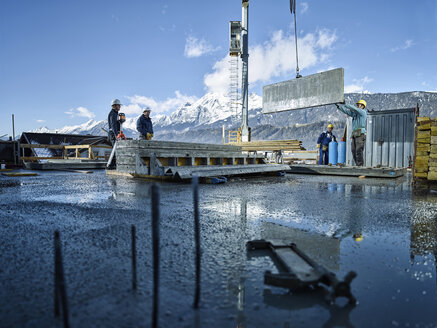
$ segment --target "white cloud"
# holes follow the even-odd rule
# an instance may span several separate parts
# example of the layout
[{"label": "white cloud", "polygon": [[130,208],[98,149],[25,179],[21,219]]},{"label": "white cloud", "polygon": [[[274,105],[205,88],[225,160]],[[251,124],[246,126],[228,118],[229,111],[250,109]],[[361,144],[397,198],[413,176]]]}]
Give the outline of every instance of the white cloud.
[{"label": "white cloud", "polygon": [[303,14],[307,12],[309,7],[309,6],[307,2],[303,2],[299,5],[301,6],[300,14]]},{"label": "white cloud", "polygon": [[[268,81],[283,74],[289,74],[294,71],[296,67],[295,42],[293,35],[284,35],[283,30],[275,31],[270,40],[263,43],[250,47],[249,52],[249,83],[264,82]],[[324,62],[328,59],[331,48],[337,39],[336,32],[325,29],[321,29],[315,33],[309,33],[298,39],[299,53],[299,66],[301,70],[312,67],[316,65]],[[229,57],[227,56],[214,64],[212,73],[209,73],[204,76],[204,82],[208,91],[215,92],[223,94],[227,93],[229,82]]]},{"label": "white cloud", "polygon": [[200,40],[193,36],[189,36],[186,40],[184,54],[187,58],[199,57],[206,54],[211,53],[219,49],[220,48],[215,48],[211,45],[204,39]]},{"label": "white cloud", "polygon": [[169,5],[165,4],[162,9],[161,11],[162,15],[165,15],[167,12],[168,6]]},{"label": "white cloud", "polygon": [[174,24],[166,26],[160,25],[158,27],[161,32],[174,32],[176,29],[176,25]]},{"label": "white cloud", "polygon": [[175,96],[166,99],[161,101],[160,100],[156,100],[152,97],[149,97],[137,95],[131,97],[127,97],[130,103],[127,105],[122,106],[122,111],[127,115],[136,115],[141,114],[143,110],[146,106],[150,107],[154,114],[159,113],[170,113],[187,103],[192,103],[196,101],[198,97],[192,96],[187,96],[182,94],[178,91],[175,91]]},{"label": "white cloud", "polygon": [[45,123],[46,121],[41,119],[37,119],[36,122],[39,123]]},{"label": "white cloud", "polygon": [[73,108],[65,112],[67,114],[71,116],[69,117],[85,117],[89,119],[93,119],[95,118],[95,114],[86,108],[84,107],[76,107],[78,108]]},{"label": "white cloud", "polygon": [[405,50],[409,48],[415,44],[413,40],[409,39],[407,40],[406,40],[402,46],[398,46],[391,49],[391,52],[396,52],[400,50]]},{"label": "white cloud", "polygon": [[373,81],[374,80],[366,76],[364,78],[360,79],[353,79],[353,84],[348,85],[344,87],[344,92],[347,93],[371,93],[367,90],[365,90],[365,86],[369,83]]}]

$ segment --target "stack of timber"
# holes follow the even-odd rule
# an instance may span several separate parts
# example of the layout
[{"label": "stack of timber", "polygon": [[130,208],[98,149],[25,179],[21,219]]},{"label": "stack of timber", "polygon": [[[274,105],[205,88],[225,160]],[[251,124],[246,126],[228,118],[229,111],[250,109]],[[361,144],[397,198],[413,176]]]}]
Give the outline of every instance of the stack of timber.
[{"label": "stack of timber", "polygon": [[252,151],[250,152],[259,151],[293,151],[306,150],[302,146],[302,142],[297,140],[256,140],[258,141],[242,142],[234,143],[232,144],[241,147],[242,151]]},{"label": "stack of timber", "polygon": [[[189,179],[194,175],[201,177],[210,177],[264,173],[284,171],[288,169],[289,165],[272,165],[266,164],[263,155],[251,154],[243,153],[241,147],[233,145],[225,145],[194,143],[159,141],[135,140],[119,140],[116,144],[116,170],[115,174],[119,173],[136,177],[144,177],[148,178],[159,177],[167,177],[179,179]],[[108,174],[114,174],[114,172],[108,171]]]},{"label": "stack of timber", "polygon": [[437,118],[431,119],[428,117],[418,117],[416,122],[417,130],[414,175],[415,179],[422,180],[437,181]]}]

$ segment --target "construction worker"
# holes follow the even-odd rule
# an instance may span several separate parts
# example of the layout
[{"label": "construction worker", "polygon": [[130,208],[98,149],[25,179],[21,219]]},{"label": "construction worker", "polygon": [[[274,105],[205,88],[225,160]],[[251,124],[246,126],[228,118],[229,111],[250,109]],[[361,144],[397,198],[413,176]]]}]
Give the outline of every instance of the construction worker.
[{"label": "construction worker", "polygon": [[351,149],[354,160],[357,166],[364,166],[364,156],[363,156],[366,137],[367,112],[366,109],[367,104],[365,100],[360,100],[356,103],[356,107],[352,105],[348,104],[342,105],[337,103],[336,105],[339,110],[343,112],[347,115],[352,117],[352,132]]},{"label": "construction worker", "polygon": [[151,120],[149,116],[150,116],[151,108],[147,107],[143,110],[143,114],[138,118],[137,123],[137,130],[139,133],[139,139],[151,140],[153,137],[153,125]]},{"label": "construction worker", "polygon": [[333,128],[334,128],[333,124],[329,124],[328,127],[327,131],[323,132],[319,137],[317,141],[317,147],[319,150],[319,160],[318,164],[321,165],[328,165],[329,157],[329,143],[332,141],[337,141],[335,136],[332,132]]},{"label": "construction worker", "polygon": [[116,136],[120,133],[120,122],[118,117],[118,113],[121,107],[121,103],[119,99],[113,99],[111,105],[112,108],[108,116],[108,123],[109,127],[108,136],[110,140],[112,145],[114,145],[116,140]]}]

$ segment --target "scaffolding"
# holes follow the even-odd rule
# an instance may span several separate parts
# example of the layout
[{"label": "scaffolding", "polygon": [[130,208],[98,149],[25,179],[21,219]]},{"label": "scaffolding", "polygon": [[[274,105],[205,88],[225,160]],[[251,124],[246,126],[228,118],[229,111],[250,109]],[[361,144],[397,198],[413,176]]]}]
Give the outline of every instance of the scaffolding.
[{"label": "scaffolding", "polygon": [[229,63],[229,76],[230,78],[228,94],[229,97],[230,107],[233,113],[238,117],[240,113],[240,108],[241,104],[239,86],[239,62],[240,58],[237,56],[230,56]]}]

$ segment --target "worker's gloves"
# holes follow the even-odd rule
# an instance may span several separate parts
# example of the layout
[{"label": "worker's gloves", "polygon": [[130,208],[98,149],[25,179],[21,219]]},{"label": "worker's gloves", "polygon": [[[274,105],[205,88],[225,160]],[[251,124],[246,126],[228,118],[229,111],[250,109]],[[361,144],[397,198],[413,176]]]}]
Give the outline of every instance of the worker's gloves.
[{"label": "worker's gloves", "polygon": [[151,140],[153,138],[153,134],[150,133],[146,133],[146,140]]},{"label": "worker's gloves", "polygon": [[318,150],[320,148],[320,144],[317,144],[316,147]]}]

